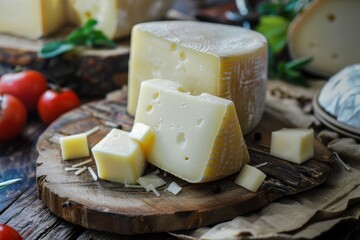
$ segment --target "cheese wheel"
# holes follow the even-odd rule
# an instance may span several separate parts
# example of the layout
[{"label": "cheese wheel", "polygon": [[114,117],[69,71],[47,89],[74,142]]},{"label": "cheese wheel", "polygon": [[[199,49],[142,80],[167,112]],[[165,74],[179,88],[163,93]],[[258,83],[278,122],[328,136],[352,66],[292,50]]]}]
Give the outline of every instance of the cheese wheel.
[{"label": "cheese wheel", "polygon": [[180,83],[193,94],[199,94],[203,92],[229,99],[234,102],[243,133],[251,131],[260,121],[264,108],[267,77],[267,43],[265,38],[258,33],[240,27],[209,23],[190,21],[162,21],[138,24],[133,28],[132,35],[129,73],[128,112],[134,116],[136,110],[141,82],[153,78],[163,78]]},{"label": "cheese wheel", "polygon": [[345,67],[360,62],[360,50],[358,40],[360,37],[360,28],[358,25],[360,22],[360,1],[356,0],[315,0],[309,7],[296,17],[289,27],[288,31],[289,47],[289,51],[292,58],[313,57],[313,61],[305,68],[310,72],[327,77],[330,77]]}]

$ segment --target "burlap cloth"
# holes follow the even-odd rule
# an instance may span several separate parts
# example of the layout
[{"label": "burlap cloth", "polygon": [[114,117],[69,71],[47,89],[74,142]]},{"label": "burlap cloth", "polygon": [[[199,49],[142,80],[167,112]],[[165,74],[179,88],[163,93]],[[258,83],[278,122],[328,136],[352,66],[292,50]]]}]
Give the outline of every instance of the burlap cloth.
[{"label": "burlap cloth", "polygon": [[[337,225],[352,221],[359,222],[360,212],[360,145],[353,139],[341,136],[337,133],[323,127],[311,113],[312,109],[311,101],[317,91],[321,89],[325,81],[314,81],[309,89],[287,85],[279,81],[273,80],[269,82],[266,104],[267,108],[277,112],[297,127],[314,127],[318,132],[317,137],[331,152],[337,152],[343,161],[350,166],[351,170],[347,171],[340,163],[335,161],[333,169],[325,183],[312,189],[292,196],[284,197],[263,208],[232,220],[210,227],[174,233],[178,238],[187,239],[313,239]],[[360,239],[359,235],[354,236],[350,231],[347,235],[335,239]]]}]

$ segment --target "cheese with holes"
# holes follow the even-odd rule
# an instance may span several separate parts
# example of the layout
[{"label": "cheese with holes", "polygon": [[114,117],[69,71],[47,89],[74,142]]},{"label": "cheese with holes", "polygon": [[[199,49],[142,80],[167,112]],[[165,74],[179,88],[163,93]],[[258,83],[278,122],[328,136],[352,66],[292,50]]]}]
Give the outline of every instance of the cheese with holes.
[{"label": "cheese with holes", "polygon": [[199,94],[203,92],[229,99],[234,102],[243,132],[247,133],[255,127],[259,122],[263,113],[267,79],[267,45],[266,40],[263,36],[256,32],[238,27],[211,23],[184,21],[164,21],[160,22],[144,23],[134,26],[132,34],[129,72],[128,113],[135,115],[141,82],[153,78],[163,78],[180,83],[193,94]]},{"label": "cheese with holes", "polygon": [[360,0],[348,0],[344,1],[334,0],[316,0],[311,3],[308,8],[295,18],[289,27],[288,32],[289,52],[293,58],[309,57],[313,57],[313,61],[305,68],[314,73],[329,77],[335,74],[347,66],[360,62],[360,49],[359,45],[360,33],[360,27],[356,24],[360,23]]},{"label": "cheese with holes", "polygon": [[78,26],[83,24],[90,18],[96,19],[98,22],[97,28],[103,31],[110,39],[114,39],[130,35],[133,25],[147,21],[152,21],[163,18],[173,2],[173,0],[101,0],[103,1],[95,0],[67,0],[67,17],[70,22]]},{"label": "cheese with holes", "polygon": [[78,158],[86,157],[90,155],[87,137],[87,134],[83,133],[79,133],[81,134],[76,134],[63,137],[60,137],[59,140],[61,149],[61,153],[63,160],[68,160]]},{"label": "cheese with holes", "polygon": [[255,167],[246,164],[242,169],[236,179],[235,178],[235,183],[245,188],[250,191],[255,192],[257,191],[266,177],[266,174],[261,171]]},{"label": "cheese with holes", "polygon": [[0,0],[0,32],[8,33],[27,38],[36,39],[54,32],[60,28],[65,22],[65,11],[64,2],[61,0]]},{"label": "cheese with holes", "polygon": [[285,129],[287,128],[272,132],[271,139],[271,143],[270,154],[283,159],[296,163],[300,164],[313,157],[314,153],[314,144],[313,140],[314,136],[314,132],[313,129]]},{"label": "cheese with holes", "polygon": [[153,130],[148,125],[141,123],[135,123],[130,133],[129,132],[129,137],[140,142],[141,145],[145,153],[146,154],[152,143],[153,142],[154,134]]},{"label": "cheese with holes", "polygon": [[134,184],[139,177],[143,174],[146,166],[145,157],[142,149],[140,143],[130,138],[128,132],[117,129],[112,129],[108,135],[106,136],[91,149],[94,156],[97,168],[98,176],[102,179],[120,183],[124,183]]},{"label": "cheese with holes", "polygon": [[147,160],[154,165],[170,173],[191,183],[208,182],[228,176],[239,171],[249,160],[248,154],[236,113],[235,107],[232,101],[205,93],[195,96],[186,91],[183,86],[172,81],[157,79],[142,82],[141,87],[138,106],[134,123],[143,123],[149,126],[155,132],[155,137],[147,155]]}]

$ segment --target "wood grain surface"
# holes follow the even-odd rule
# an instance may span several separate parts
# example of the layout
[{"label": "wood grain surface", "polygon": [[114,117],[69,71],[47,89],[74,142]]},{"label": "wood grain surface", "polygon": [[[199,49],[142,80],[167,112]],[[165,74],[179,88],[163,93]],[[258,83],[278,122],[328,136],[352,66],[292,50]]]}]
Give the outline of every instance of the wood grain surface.
[{"label": "wood grain surface", "polygon": [[79,48],[70,54],[66,54],[50,59],[43,59],[38,56],[38,52],[45,43],[55,40],[62,39],[74,28],[71,27],[65,27],[55,34],[45,38],[33,40],[1,33],[0,36],[0,63],[7,64],[13,67],[20,66],[38,70],[44,73],[50,80],[54,79],[58,82],[66,84],[76,85],[76,90],[81,96],[92,97],[102,97],[107,93],[116,89],[123,85],[127,82],[127,75],[130,47],[130,43],[129,39],[123,39],[117,42],[117,47],[113,49],[95,49]]},{"label": "wood grain surface", "polygon": [[[113,125],[128,131],[132,128],[133,118],[126,114],[126,98],[119,101],[113,101],[105,100],[89,103],[63,116],[48,128],[40,138],[37,147],[39,154],[37,162],[37,181],[39,197],[52,212],[70,222],[92,229],[123,234],[129,234],[173,231],[183,229],[191,229],[224,221],[253,210],[260,208],[282,196],[294,194],[316,186],[324,182],[331,169],[332,158],[330,152],[323,146],[315,140],[315,157],[301,165],[294,164],[269,155],[270,137],[271,131],[284,127],[290,127],[277,118],[271,112],[266,111],[261,123],[254,131],[246,136],[247,143],[251,158],[250,164],[254,165],[265,162],[269,163],[260,169],[268,175],[265,181],[256,193],[252,193],[233,183],[237,174],[215,182],[200,184],[191,184],[176,178],[169,174],[165,175],[159,174],[169,183],[174,180],[184,189],[176,196],[162,190],[167,186],[159,188],[160,197],[156,197],[153,193],[138,189],[128,189],[120,185],[101,180],[95,182],[87,171],[78,177],[70,172],[65,172],[64,168],[85,160],[62,161],[57,137],[82,132],[90,129],[95,126],[101,126],[100,130],[89,137],[89,146],[93,146],[110,131]],[[91,165],[96,170],[94,160]],[[149,167],[148,171],[154,170]]]}]

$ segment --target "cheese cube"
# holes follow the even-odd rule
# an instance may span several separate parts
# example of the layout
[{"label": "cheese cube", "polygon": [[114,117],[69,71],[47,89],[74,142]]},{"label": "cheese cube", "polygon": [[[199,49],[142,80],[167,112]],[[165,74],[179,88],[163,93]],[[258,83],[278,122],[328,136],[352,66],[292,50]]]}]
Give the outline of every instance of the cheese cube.
[{"label": "cheese cube", "polygon": [[108,135],[106,136],[91,149],[94,156],[98,172],[98,176],[102,179],[120,183],[124,183],[134,184],[138,178],[142,175],[145,169],[146,165],[144,154],[141,148],[140,143],[130,138],[128,132],[117,129],[112,129]]},{"label": "cheese cube", "polygon": [[232,100],[234,102],[242,130],[246,134],[258,124],[263,113],[267,80],[267,43],[265,38],[256,32],[239,27],[210,23],[190,21],[163,21],[159,22],[144,23],[134,26],[132,33],[128,89],[128,113],[135,115],[141,82],[148,79],[157,78],[166,79],[181,83],[187,90],[196,95],[204,92]]},{"label": "cheese cube", "polygon": [[142,147],[143,147],[144,152],[147,153],[149,148],[152,143],[154,137],[154,133],[148,125],[141,123],[135,123],[131,132],[129,133],[129,137],[140,142]]},{"label": "cheese cube", "polygon": [[235,180],[235,183],[245,188],[250,191],[255,192],[257,191],[266,177],[267,176],[263,172],[256,168],[247,164],[242,168],[242,169],[239,174]]},{"label": "cheese cube", "polygon": [[146,157],[150,163],[170,173],[191,183],[208,182],[228,176],[239,171],[249,160],[247,149],[237,117],[234,105],[232,101],[204,93],[195,97],[185,90],[181,85],[172,81],[157,79],[142,82],[141,87],[138,106],[134,123],[143,123],[151,127],[155,134],[153,142]]},{"label": "cheese cube", "polygon": [[10,33],[15,35],[35,39],[49,34],[60,28],[65,22],[65,6],[63,0],[0,0],[0,32]]},{"label": "cheese cube", "polygon": [[96,27],[104,32],[110,39],[114,39],[130,35],[131,29],[137,23],[148,21],[153,21],[164,17],[168,9],[172,6],[173,0],[107,0],[103,1],[95,0],[66,0],[67,8],[67,19],[76,26],[83,25],[88,19],[92,18],[98,21],[98,25]]},{"label": "cheese cube", "polygon": [[68,160],[78,158],[90,156],[89,149],[87,138],[87,134],[83,133],[79,133],[81,134],[76,134],[68,136],[62,137],[59,138],[61,148],[61,152],[63,160]]},{"label": "cheese cube", "polygon": [[272,132],[271,139],[271,145],[270,154],[283,159],[296,163],[300,164],[313,157],[314,153],[314,142],[313,144],[314,133],[313,129],[282,129],[278,131]]}]

